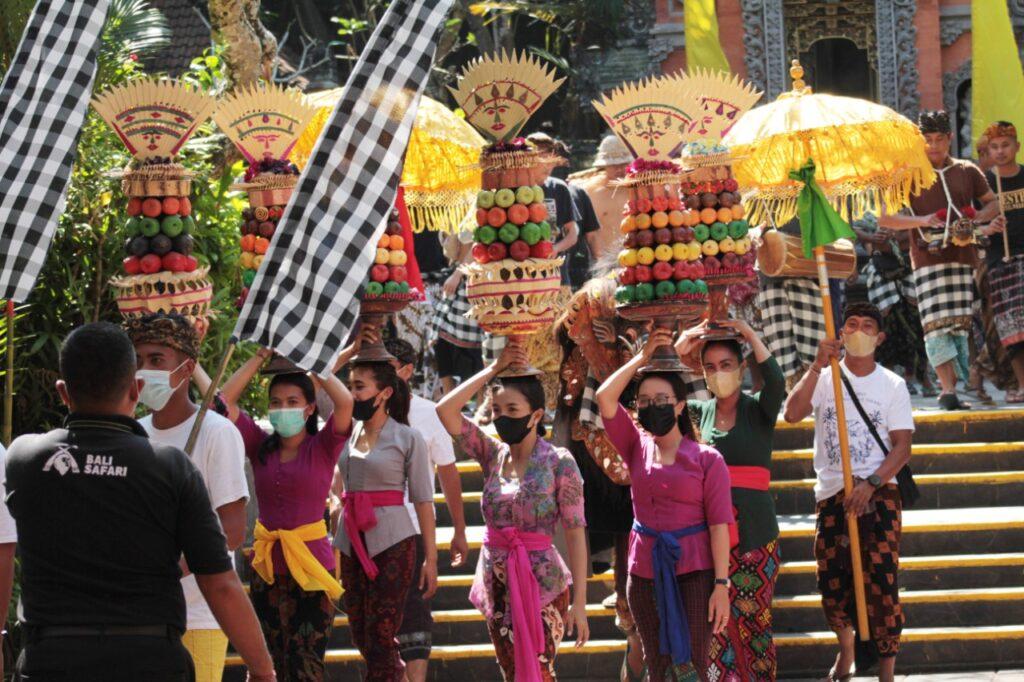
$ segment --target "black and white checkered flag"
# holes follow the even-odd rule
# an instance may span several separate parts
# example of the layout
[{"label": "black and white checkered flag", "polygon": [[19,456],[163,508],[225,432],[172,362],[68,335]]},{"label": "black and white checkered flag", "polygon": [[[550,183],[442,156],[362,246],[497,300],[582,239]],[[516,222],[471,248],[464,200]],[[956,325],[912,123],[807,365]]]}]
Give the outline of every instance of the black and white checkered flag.
[{"label": "black and white checkered flag", "polygon": [[362,53],[292,195],[266,257],[251,288],[235,329],[235,335],[274,349],[300,367],[317,372],[327,372],[358,314],[359,298],[397,191],[405,154],[420,97],[436,51],[438,32],[453,0],[393,0]]},{"label": "black and white checkered flag", "polygon": [[110,0],[38,0],[27,25],[17,52],[0,86],[0,280],[0,298],[24,301],[28,296],[43,265],[60,216],[64,209],[77,141],[88,107],[96,70],[96,54]]}]

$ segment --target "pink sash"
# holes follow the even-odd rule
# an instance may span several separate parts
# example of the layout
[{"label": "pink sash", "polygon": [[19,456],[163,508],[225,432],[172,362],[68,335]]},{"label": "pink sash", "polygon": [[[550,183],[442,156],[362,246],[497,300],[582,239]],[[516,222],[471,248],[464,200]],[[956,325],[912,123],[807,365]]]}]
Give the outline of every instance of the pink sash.
[{"label": "pink sash", "polygon": [[373,580],[379,575],[377,566],[368,554],[360,532],[365,532],[376,526],[377,521],[374,511],[375,507],[404,505],[404,491],[397,490],[377,491],[344,492],[342,497],[343,507],[343,523],[354,553],[358,559],[368,577]]},{"label": "pink sash", "polygon": [[508,551],[507,570],[507,582],[514,635],[515,682],[538,682],[542,679],[538,657],[544,652],[544,636],[538,583],[532,571],[528,551],[537,551],[549,548],[552,543],[552,537],[542,533],[520,531],[514,527],[495,528],[488,525],[485,530],[484,543],[488,548]]}]

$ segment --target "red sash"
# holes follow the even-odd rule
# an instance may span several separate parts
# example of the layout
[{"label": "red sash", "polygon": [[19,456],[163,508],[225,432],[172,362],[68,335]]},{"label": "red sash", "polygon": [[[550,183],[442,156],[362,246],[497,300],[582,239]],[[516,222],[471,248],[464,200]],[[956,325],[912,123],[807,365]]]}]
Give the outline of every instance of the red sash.
[{"label": "red sash", "polygon": [[[769,469],[758,466],[730,466],[728,468],[730,476],[731,488],[738,488],[762,491],[768,491],[771,477]],[[730,546],[735,547],[739,544],[738,523],[729,524]],[[734,515],[738,510],[734,506]]]}]

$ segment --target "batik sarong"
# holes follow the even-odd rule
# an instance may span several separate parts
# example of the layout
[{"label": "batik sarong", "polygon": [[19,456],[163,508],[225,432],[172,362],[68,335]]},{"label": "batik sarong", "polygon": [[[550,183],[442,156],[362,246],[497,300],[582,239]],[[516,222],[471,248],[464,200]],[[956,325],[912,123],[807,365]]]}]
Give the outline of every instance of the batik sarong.
[{"label": "batik sarong", "polygon": [[989,270],[989,292],[995,324],[1001,343],[1005,348],[1017,344],[1024,343],[1024,256],[1015,256],[1008,262],[1000,262],[991,266]]},{"label": "batik sarong", "polygon": [[[890,657],[898,654],[904,618],[899,598],[898,575],[902,516],[900,492],[895,484],[888,484],[876,490],[869,503],[868,511],[858,518],[862,569],[864,573],[867,611],[871,637],[877,643],[880,657]],[[856,612],[850,554],[850,542],[843,503],[845,493],[841,493],[817,503],[817,518],[815,544],[815,558],[817,562],[817,580],[826,621],[833,632],[851,627],[856,620]]]},{"label": "batik sarong", "polygon": [[731,617],[726,631],[712,637],[709,654],[710,660],[707,678],[710,682],[773,682],[776,678],[777,667],[776,652],[772,628],[772,601],[780,565],[779,542],[774,541],[766,545],[741,554],[735,546],[730,555],[730,593]]}]

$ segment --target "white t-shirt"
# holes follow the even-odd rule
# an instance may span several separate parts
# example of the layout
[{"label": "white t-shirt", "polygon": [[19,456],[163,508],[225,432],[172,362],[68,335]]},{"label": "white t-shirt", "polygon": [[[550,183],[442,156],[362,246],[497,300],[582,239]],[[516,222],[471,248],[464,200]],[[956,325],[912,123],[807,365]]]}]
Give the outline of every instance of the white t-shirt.
[{"label": "white t-shirt", "polygon": [[[203,477],[213,509],[241,499],[248,499],[249,494],[245,473],[245,455],[244,446],[240,433],[230,421],[215,412],[208,411],[203,420],[191,458]],[[191,574],[182,578],[181,583],[187,607],[187,629],[192,630],[221,629],[199,590],[195,577]],[[178,426],[164,430],[153,428],[151,414],[139,420],[152,440],[184,450],[195,419],[194,415]]]},{"label": "white t-shirt", "polygon": [[[419,432],[426,443],[431,463],[435,466],[444,466],[455,463],[456,460],[451,436],[444,427],[436,413],[436,403],[413,394],[410,406],[409,421],[411,427]],[[409,501],[408,490],[405,492],[405,503],[410,515],[417,534],[421,532],[414,504]]]},{"label": "white t-shirt", "polygon": [[[872,373],[864,377],[857,377],[845,367],[845,360],[841,363],[863,407],[886,447],[886,452],[882,452],[851,400],[845,386],[843,390],[852,472],[855,477],[866,478],[874,473],[882,463],[892,444],[889,435],[890,431],[915,430],[909,393],[904,379],[878,364]],[[817,502],[831,497],[843,489],[843,480],[831,367],[822,370],[812,398],[815,420],[814,463],[817,478],[814,491]]]},{"label": "white t-shirt", "polygon": [[5,484],[6,478],[6,449],[0,444],[0,543],[15,543],[17,540],[16,524],[10,513],[6,504],[6,497],[7,493]]}]

